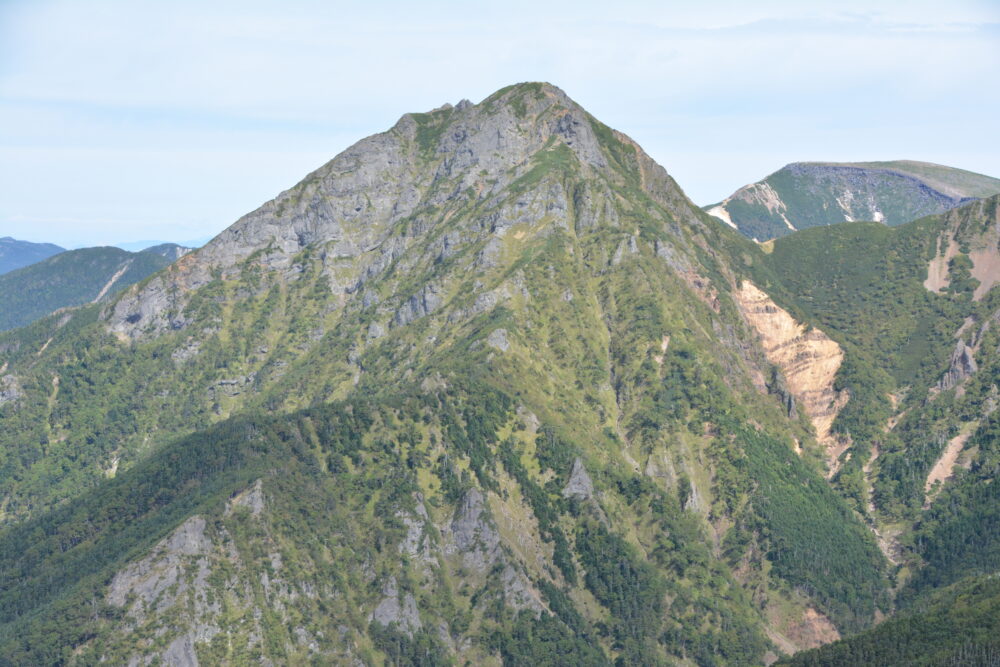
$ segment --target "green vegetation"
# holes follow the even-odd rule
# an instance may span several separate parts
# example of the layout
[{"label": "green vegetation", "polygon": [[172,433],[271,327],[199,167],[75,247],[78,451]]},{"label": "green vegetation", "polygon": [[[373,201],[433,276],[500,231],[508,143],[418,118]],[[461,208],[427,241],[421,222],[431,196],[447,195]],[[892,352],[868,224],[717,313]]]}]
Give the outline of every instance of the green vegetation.
[{"label": "green vegetation", "polygon": [[[865,490],[861,471],[873,445],[880,449],[881,457],[875,499],[880,508],[892,514],[921,507],[924,480],[942,448],[928,438],[925,410],[915,412],[892,433],[886,433],[884,427],[893,410],[888,395],[902,387],[911,387],[907,397],[913,405],[922,400],[943,372],[954,345],[955,324],[978,310],[967,296],[933,293],[922,286],[941,228],[941,218],[930,218],[894,229],[872,223],[844,224],[807,230],[775,241],[773,252],[763,258],[769,273],[759,276],[774,291],[777,298],[793,306],[806,321],[815,323],[844,347],[846,356],[837,378],[837,389],[849,391],[851,398],[834,423],[834,430],[850,437],[854,445],[852,458],[844,463],[835,481],[842,492],[862,508]],[[910,435],[925,441],[919,454]]]},{"label": "green vegetation", "polygon": [[168,259],[153,252],[130,253],[113,247],[101,247],[66,251],[15,271],[0,275],[0,331],[23,326],[60,308],[77,306],[108,297],[141,280],[170,263]]},{"label": "green vegetation", "polygon": [[994,412],[971,437],[969,445],[977,450],[977,458],[969,471],[962,474],[958,480],[945,489],[941,497],[921,518],[916,526],[912,540],[914,549],[925,564],[914,576],[901,596],[906,603],[918,594],[954,583],[964,577],[973,575],[992,574],[1000,570],[1000,486],[996,482],[997,469],[1000,464],[1000,415]]},{"label": "green vegetation", "polygon": [[955,196],[978,198],[985,198],[1000,194],[1000,179],[957,168],[923,162],[908,160],[847,163],[844,165],[876,169],[886,169],[909,175],[919,179],[941,192]]},{"label": "green vegetation", "polygon": [[777,665],[827,665],[831,667],[862,665],[990,665],[1000,659],[1000,581],[995,576],[974,578],[938,592],[917,609],[909,610],[885,621],[874,629],[820,648],[800,653],[791,658],[779,661]]},{"label": "green vegetation", "polygon": [[14,239],[10,237],[2,237],[0,241],[0,275],[36,263],[61,252],[65,249],[51,243],[35,243]]},{"label": "green vegetation", "polygon": [[941,213],[966,203],[972,198],[986,198],[1000,193],[1000,180],[951,167],[908,161],[864,163],[794,163],[786,166],[759,182],[742,188],[722,203],[731,220],[746,236],[764,241],[787,235],[792,231],[788,224],[798,230],[853,221],[876,220],[890,226],[896,226],[933,214]]},{"label": "green vegetation", "polygon": [[[345,218],[335,238],[315,240],[290,253],[279,237],[227,266],[202,267],[197,254],[142,285],[164,317],[95,304],[0,335],[0,512],[0,654],[16,664],[114,664],[188,647],[206,664],[365,662],[369,664],[760,664],[774,647],[768,639],[818,610],[844,634],[865,633],[898,602],[915,620],[939,587],[997,568],[994,398],[1000,329],[978,331],[1000,305],[1000,290],[972,301],[975,220],[965,220],[950,291],[934,294],[922,286],[946,219],[931,218],[897,228],[861,223],[818,228],[779,239],[770,254],[690,205],[679,188],[629,141],[589,117],[546,84],[522,84],[458,114],[447,109],[412,116],[416,134],[387,133],[402,182],[358,185],[348,196],[327,187],[334,172],[317,171],[247,225],[337,216],[341,206],[370,217],[386,198],[409,211],[355,223]],[[788,399],[729,292],[748,276],[798,319],[828,332],[846,351],[836,385],[851,396],[833,427],[853,442],[832,485],[822,477],[819,449],[806,417],[789,418]],[[514,167],[492,154],[474,155],[475,174],[453,173],[441,148],[457,132],[500,123],[528,157]],[[926,474],[960,428],[974,429],[967,464],[924,511]],[[958,388],[938,389],[964,318],[974,319],[980,370]],[[905,568],[892,573],[869,527],[887,519],[907,525],[900,538]],[[568,111],[589,127],[565,136],[555,128]]]}]

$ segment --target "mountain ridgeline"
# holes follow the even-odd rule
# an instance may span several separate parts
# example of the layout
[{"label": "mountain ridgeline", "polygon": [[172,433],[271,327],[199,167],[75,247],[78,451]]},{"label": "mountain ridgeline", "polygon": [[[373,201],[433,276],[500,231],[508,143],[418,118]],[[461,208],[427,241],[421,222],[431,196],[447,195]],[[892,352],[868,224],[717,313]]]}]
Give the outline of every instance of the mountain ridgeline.
[{"label": "mountain ridgeline", "polygon": [[164,244],[135,254],[113,247],[97,247],[65,251],[0,276],[0,330],[18,328],[59,309],[104,300],[161,269],[188,250],[174,244]]},{"label": "mountain ridgeline", "polygon": [[[949,535],[971,530],[969,512],[992,508],[991,370],[1000,331],[986,325],[1000,305],[991,287],[996,198],[907,226],[841,225],[810,230],[763,248],[700,210],[634,141],[600,123],[553,85],[519,83],[482,100],[404,116],[388,131],[362,140],[212,240],[111,299],[51,316],[0,336],[0,511],[0,654],[13,664],[250,664],[761,664],[850,635],[864,638],[878,619],[995,562],[996,545],[967,539],[950,570]],[[922,485],[961,429],[969,430],[969,475],[945,475],[924,495]],[[856,268],[848,261],[869,231],[879,245]],[[817,252],[834,253],[821,282],[807,279]],[[912,445],[921,453],[918,466],[899,468]],[[883,313],[884,337],[866,328]],[[950,422],[956,405],[969,423]]]},{"label": "mountain ridgeline", "polygon": [[743,187],[722,202],[705,207],[708,212],[751,238],[765,241],[810,227],[856,221],[873,221],[895,226],[932,214],[940,213],[975,200],[1000,193],[1000,180],[964,170],[927,163],[904,161],[858,163],[832,163],[810,162],[789,164],[761,181]]},{"label": "mountain ridgeline", "polygon": [[0,241],[0,275],[29,265],[47,258],[59,253],[64,252],[64,248],[48,243],[33,243],[19,240],[9,237],[2,237]]}]

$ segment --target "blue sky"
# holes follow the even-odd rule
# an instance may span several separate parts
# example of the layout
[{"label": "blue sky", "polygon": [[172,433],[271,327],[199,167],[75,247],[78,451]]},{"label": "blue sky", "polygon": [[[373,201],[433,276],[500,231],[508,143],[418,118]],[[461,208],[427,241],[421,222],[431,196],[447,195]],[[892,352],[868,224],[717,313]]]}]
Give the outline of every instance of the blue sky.
[{"label": "blue sky", "polygon": [[554,82],[600,119],[632,136],[674,176],[693,200],[706,205],[792,161],[914,159],[943,163],[1000,177],[1000,85],[1000,1],[736,2],[565,2],[253,2],[0,0],[0,235],[77,246],[151,239],[186,240],[216,233],[364,136],[389,128],[403,112],[426,110],[467,97],[476,102],[508,83],[535,79]]}]

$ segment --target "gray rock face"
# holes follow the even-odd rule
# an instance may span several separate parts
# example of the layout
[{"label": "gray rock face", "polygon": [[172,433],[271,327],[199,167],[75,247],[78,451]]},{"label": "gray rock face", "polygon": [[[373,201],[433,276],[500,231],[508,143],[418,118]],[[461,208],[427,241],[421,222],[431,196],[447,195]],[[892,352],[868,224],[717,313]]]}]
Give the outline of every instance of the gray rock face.
[{"label": "gray rock face", "polygon": [[192,638],[188,633],[172,641],[162,656],[162,663],[174,667],[198,667],[199,663]]},{"label": "gray rock face", "polygon": [[16,402],[21,396],[19,384],[16,377],[12,374],[8,374],[0,377],[0,405]]},{"label": "gray rock face", "polygon": [[370,341],[376,340],[385,335],[385,329],[379,322],[375,321],[370,323],[367,333],[367,339]]},{"label": "gray rock face", "polygon": [[487,338],[487,344],[496,349],[503,351],[507,351],[509,348],[509,343],[507,339],[507,331],[503,328],[492,331]]},{"label": "gray rock face", "polygon": [[209,398],[215,399],[221,396],[225,396],[234,397],[251,388],[256,378],[256,373],[251,373],[246,376],[234,378],[221,379],[215,382],[208,390]]},{"label": "gray rock face", "polygon": [[511,607],[517,610],[526,609],[532,610],[537,614],[545,610],[544,606],[537,591],[530,585],[525,576],[511,565],[507,565],[501,575],[501,579],[505,602]]},{"label": "gray rock face", "polygon": [[396,313],[394,317],[394,325],[402,326],[427,315],[438,309],[444,302],[437,285],[429,284],[423,287],[420,292],[410,297]]},{"label": "gray rock face", "polygon": [[183,523],[169,536],[154,547],[150,555],[118,572],[112,580],[106,598],[108,603],[117,607],[124,607],[131,596],[135,596],[145,609],[157,602],[157,609],[163,609],[173,604],[175,597],[187,587],[182,576],[186,570],[186,557],[204,556],[211,550],[212,542],[205,534],[206,522],[201,516],[195,515]]},{"label": "gray rock face", "polygon": [[785,409],[787,416],[791,419],[798,419],[797,407],[794,396],[791,392],[784,377],[778,368],[773,368],[771,378],[766,387],[770,393],[778,397]]},{"label": "gray rock face", "polygon": [[262,480],[257,479],[251,487],[231,498],[226,509],[227,516],[239,508],[246,508],[253,517],[259,517],[263,511],[265,506],[265,502],[262,485]]},{"label": "gray rock face", "polygon": [[483,494],[477,489],[473,488],[468,491],[460,502],[450,526],[452,545],[448,552],[461,554],[464,566],[473,571],[485,572],[499,559],[501,538],[497,530],[490,519]]},{"label": "gray rock face", "polygon": [[569,479],[562,493],[563,497],[568,498],[575,498],[583,500],[589,500],[593,498],[593,486],[592,481],[585,469],[580,458],[575,458]]},{"label": "gray rock face", "polygon": [[938,388],[942,391],[946,391],[959,385],[978,370],[971,348],[967,347],[964,340],[960,339],[957,343],[950,360],[949,368],[938,383]]},{"label": "gray rock face", "polygon": [[685,511],[696,512],[700,512],[703,508],[704,504],[700,493],[697,487],[694,483],[689,483],[690,485],[688,494],[683,503],[683,508]]},{"label": "gray rock face", "polygon": [[422,628],[416,601],[413,595],[408,592],[400,595],[396,578],[390,577],[383,588],[383,598],[376,607],[371,616],[372,620],[384,626],[395,624],[397,630],[411,636]]},{"label": "gray rock face", "polygon": [[396,516],[401,519],[407,531],[406,535],[399,545],[399,552],[411,558],[415,558],[427,565],[437,564],[431,532],[431,523],[421,493],[414,494],[415,508],[413,513],[399,511]]},{"label": "gray rock face", "polygon": [[[123,340],[156,335],[191,325],[183,310],[192,292],[218,278],[234,278],[247,267],[262,272],[268,280],[295,280],[303,269],[295,257],[306,247],[321,247],[318,256],[334,296],[350,297],[372,276],[388,269],[414,238],[427,234],[441,221],[442,211],[456,208],[456,203],[477,204],[483,216],[469,221],[469,232],[499,234],[515,224],[545,222],[554,227],[569,227],[571,210],[578,226],[594,225],[600,220],[618,224],[613,197],[587,186],[571,194],[556,180],[545,182],[511,199],[509,185],[532,169],[534,155],[561,145],[569,149],[583,170],[612,174],[592,118],[562,91],[548,84],[523,84],[502,90],[476,106],[465,101],[452,108],[447,105],[428,114],[404,115],[392,129],[359,141],[289,190],[237,221],[205,246],[183,256],[143,286],[130,288],[104,310],[109,330]],[[678,215],[695,226],[701,224],[686,198],[666,172],[637,147],[635,155],[646,192],[666,207],[678,207]],[[436,309],[435,292],[413,295],[396,313],[396,322],[402,325]],[[446,260],[473,236],[449,235],[438,244],[439,260]],[[500,249],[492,246],[480,258],[488,266]],[[616,138],[634,146],[630,139],[615,132]]]}]

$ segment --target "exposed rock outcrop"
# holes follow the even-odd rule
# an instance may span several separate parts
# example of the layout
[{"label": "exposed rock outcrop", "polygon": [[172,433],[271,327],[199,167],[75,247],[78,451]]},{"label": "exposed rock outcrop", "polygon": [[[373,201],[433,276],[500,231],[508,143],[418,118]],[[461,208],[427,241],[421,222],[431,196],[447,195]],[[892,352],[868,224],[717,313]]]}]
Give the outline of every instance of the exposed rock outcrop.
[{"label": "exposed rock outcrop", "polygon": [[972,298],[977,301],[981,300],[992,287],[1000,282],[1000,197],[993,196],[950,211],[944,216],[945,228],[936,241],[934,257],[928,262],[928,275],[923,285],[929,290],[940,293],[951,285],[950,261],[961,253],[967,255],[970,265],[969,274],[979,283],[973,291]]},{"label": "exposed rock outcrop", "polygon": [[448,528],[450,539],[446,541],[445,554],[459,554],[463,567],[470,572],[480,575],[494,576],[500,568],[499,582],[505,603],[515,609],[530,609],[538,613],[544,608],[538,593],[516,563],[505,553],[500,535],[490,516],[485,497],[478,489],[473,488],[465,493]]},{"label": "exposed rock outcrop", "polygon": [[720,203],[706,207],[708,213],[753,238],[766,241],[805,227],[857,221],[872,221],[894,226],[932,214],[942,213],[1000,191],[1000,180],[939,165],[909,161],[874,163],[834,163],[806,162],[789,164],[760,181],[743,187]]},{"label": "exposed rock outcrop", "polygon": [[417,493],[413,495],[415,503],[413,512],[405,511],[397,511],[397,517],[401,519],[406,529],[406,535],[399,545],[399,552],[411,558],[415,558],[427,565],[437,564],[435,545],[432,536],[433,525],[430,519],[421,494]]},{"label": "exposed rock outcrop", "polygon": [[950,359],[949,368],[938,383],[937,388],[943,392],[958,386],[977,371],[978,367],[973,355],[972,349],[965,344],[964,340],[959,339]]},{"label": "exposed rock outcrop", "polygon": [[834,380],[845,355],[839,345],[817,328],[808,329],[775,303],[769,296],[748,280],[744,280],[734,295],[743,315],[759,335],[767,360],[779,368],[794,402],[790,406],[787,399],[781,399],[788,409],[798,407],[804,409],[814,427],[819,441],[825,447],[831,472],[837,468],[837,460],[846,446],[831,433],[832,422],[848,398],[834,389]]},{"label": "exposed rock outcrop", "polygon": [[420,630],[422,626],[415,598],[409,591],[401,593],[398,589],[396,577],[389,577],[383,589],[383,598],[372,613],[371,619],[384,626],[389,626],[394,624],[397,630],[411,637],[415,632]]},{"label": "exposed rock outcrop", "polygon": [[591,500],[593,497],[593,484],[579,456],[574,461],[570,476],[568,481],[562,492],[563,497],[568,498],[574,498],[582,500]]},{"label": "exposed rock outcrop", "polygon": [[16,402],[21,396],[21,392],[17,378],[11,374],[0,376],[0,405]]},{"label": "exposed rock outcrop", "polygon": [[113,578],[107,594],[107,602],[113,606],[123,607],[132,595],[142,607],[134,609],[134,613],[140,614],[155,604],[161,609],[171,605],[178,595],[186,589],[187,585],[182,576],[186,570],[186,557],[203,557],[212,549],[212,542],[205,534],[206,522],[201,516],[194,515],[154,548],[149,556],[126,567]]},{"label": "exposed rock outcrop", "polygon": [[446,549],[446,553],[459,553],[465,567],[477,572],[483,572],[489,569],[500,556],[500,536],[489,517],[489,512],[483,494],[477,489],[473,488],[466,493],[460,502],[450,526],[452,544]]},{"label": "exposed rock outcrop", "polygon": [[263,511],[265,506],[265,502],[263,490],[262,480],[257,479],[251,487],[239,493],[231,499],[227,505],[226,514],[228,515],[240,508],[244,508],[249,511],[251,516],[255,517],[259,517]]},{"label": "exposed rock outcrop", "polygon": [[501,351],[507,351],[509,348],[509,343],[507,337],[507,331],[502,328],[492,331],[487,338],[487,344],[492,347]]},{"label": "exposed rock outcrop", "polygon": [[929,472],[924,487],[925,501],[924,508],[928,508],[940,490],[940,485],[952,477],[954,473],[954,468],[963,449],[978,425],[977,421],[964,425],[959,434],[949,440],[940,457]]},{"label": "exposed rock outcrop", "polygon": [[[389,268],[416,239],[466,203],[480,207],[466,234],[448,234],[435,244],[437,262],[451,258],[464,245],[487,234],[497,240],[515,225],[545,223],[550,229],[618,222],[612,194],[598,185],[570,193],[556,180],[512,194],[509,186],[533,168],[533,158],[544,151],[568,150],[583,170],[608,170],[608,162],[592,118],[561,90],[549,84],[524,84],[503,90],[479,104],[443,107],[426,114],[405,114],[391,130],[363,139],[312,173],[300,183],[236,222],[205,246],[187,254],[142,286],[133,287],[107,308],[104,314],[109,329],[123,341],[188,327],[191,319],[184,309],[191,292],[217,279],[233,278],[246,268],[262,272],[268,280],[294,281],[303,269],[296,258],[306,247],[315,247],[333,295],[343,302],[361,290],[366,281]],[[673,210],[682,222],[697,226],[704,225],[672,178],[629,138],[616,132],[613,137],[634,147],[642,187],[655,200]],[[410,296],[397,310],[393,319],[399,326],[434,311],[440,304],[441,293],[433,289]],[[479,258],[484,269],[495,263],[502,247],[495,243],[485,245]],[[636,252],[637,241],[626,241],[622,252]]]}]

